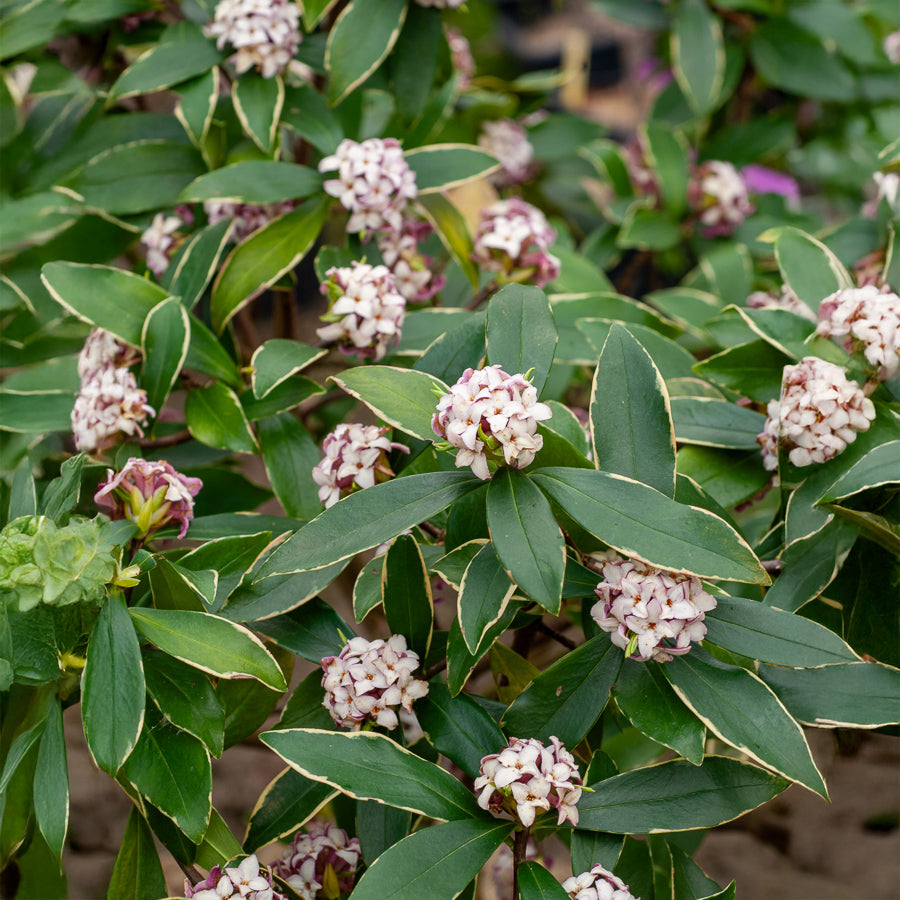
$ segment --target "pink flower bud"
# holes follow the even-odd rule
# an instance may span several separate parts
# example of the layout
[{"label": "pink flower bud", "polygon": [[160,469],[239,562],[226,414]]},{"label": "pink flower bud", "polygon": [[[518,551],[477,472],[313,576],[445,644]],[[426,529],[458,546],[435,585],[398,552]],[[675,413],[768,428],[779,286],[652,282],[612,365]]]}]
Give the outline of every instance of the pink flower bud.
[{"label": "pink flower bud", "polygon": [[[320,889],[329,883],[342,894],[350,892],[354,884],[356,870],[360,864],[361,852],[359,840],[348,836],[344,830],[324,820],[313,819],[306,823],[305,829],[297,832],[288,848],[284,850],[281,860],[273,865],[274,873],[284,880],[303,898],[316,898]],[[337,894],[326,892],[327,897]]]},{"label": "pink flower bud", "polygon": [[740,173],[731,163],[711,160],[696,166],[688,191],[688,199],[698,217],[703,237],[727,236],[733,233],[746,217],[754,212],[755,208],[749,199],[747,187]]},{"label": "pink flower bud", "polygon": [[598,863],[593,866],[590,871],[566,879],[562,884],[563,889],[567,892],[572,900],[636,900],[626,884],[611,872]]}]

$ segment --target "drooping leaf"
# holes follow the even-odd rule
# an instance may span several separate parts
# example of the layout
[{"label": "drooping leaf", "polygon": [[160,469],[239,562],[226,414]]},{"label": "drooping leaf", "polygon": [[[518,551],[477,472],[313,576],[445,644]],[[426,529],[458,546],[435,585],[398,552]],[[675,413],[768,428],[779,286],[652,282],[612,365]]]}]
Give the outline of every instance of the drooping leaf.
[{"label": "drooping leaf", "polygon": [[516,588],[497,556],[492,545],[489,541],[480,548],[466,568],[458,587],[458,618],[463,637],[469,650],[474,653],[488,630],[501,618]]},{"label": "drooping leaf", "polygon": [[54,698],[50,703],[40,740],[34,776],[34,812],[37,825],[46,842],[47,846],[61,864],[69,820],[69,781],[66,750],[61,707],[58,699]]},{"label": "drooping leaf", "polygon": [[821,301],[834,292],[853,285],[852,280],[844,267],[833,253],[817,239],[793,227],[785,227],[780,229],[775,240],[775,255],[785,282],[815,313]]},{"label": "drooping leaf", "polygon": [[159,897],[167,893],[165,879],[151,828],[136,806],[132,806],[110,880],[107,900],[145,900],[150,897]]},{"label": "drooping leaf", "polygon": [[320,460],[321,455],[310,434],[299,420],[289,412],[282,412],[277,415],[259,420],[257,427],[263,461],[274,493],[288,515],[307,520],[315,517],[321,511],[321,503],[318,497],[318,487],[312,479],[311,471]]},{"label": "drooping leaf", "polygon": [[720,22],[704,0],[682,0],[675,13],[671,42],[675,77],[690,105],[700,115],[707,115],[714,107],[722,88],[725,66],[725,50]]},{"label": "drooping leaf", "polygon": [[280,75],[268,78],[251,69],[232,81],[232,99],[235,111],[245,133],[263,153],[268,154],[272,152],[285,95],[284,81]]},{"label": "drooping leaf", "polygon": [[417,197],[417,206],[433,227],[439,238],[475,289],[478,285],[478,270],[471,258],[473,250],[473,241],[464,217],[457,207],[441,193],[432,193]]},{"label": "drooping leaf", "polygon": [[411,815],[408,811],[384,805],[372,800],[358,800],[356,804],[356,826],[364,861],[369,866],[385,851],[408,835],[411,825]]},{"label": "drooping leaf", "polygon": [[315,729],[293,729],[285,731],[267,731],[259,739],[305,777],[328,784],[358,799],[371,799],[441,820],[467,819],[479,814],[474,796],[448,772],[412,753],[382,734],[362,731],[350,733],[322,731]]},{"label": "drooping leaf", "polygon": [[419,546],[412,535],[399,535],[388,549],[384,565],[382,584],[383,609],[391,634],[402,634],[406,639],[408,647],[424,659],[430,645],[433,625],[434,611],[430,580]]},{"label": "drooping leaf", "polygon": [[190,391],[185,402],[185,416],[188,429],[196,440],[211,447],[251,453],[257,449],[255,438],[237,396],[233,390],[220,381],[211,385]]},{"label": "drooping leaf", "polygon": [[262,399],[271,391],[291,376],[298,373],[325,355],[327,351],[292,340],[272,339],[259,346],[251,358],[251,383],[254,396],[258,399]]},{"label": "drooping leaf", "polygon": [[571,896],[547,869],[535,861],[526,861],[518,868],[518,883],[521,900],[566,900]]},{"label": "drooping leaf", "polygon": [[147,393],[148,403],[159,415],[171,390],[176,382],[187,356],[190,339],[190,323],[187,310],[179,300],[172,297],[155,306],[147,316],[142,330],[141,343],[143,358],[141,385]]}]

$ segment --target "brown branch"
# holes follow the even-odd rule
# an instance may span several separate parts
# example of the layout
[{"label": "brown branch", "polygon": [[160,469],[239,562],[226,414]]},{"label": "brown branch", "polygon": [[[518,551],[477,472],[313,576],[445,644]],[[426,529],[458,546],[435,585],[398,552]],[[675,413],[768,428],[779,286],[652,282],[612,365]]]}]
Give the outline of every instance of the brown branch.
[{"label": "brown branch", "polygon": [[426,680],[428,681],[447,667],[447,662],[446,658],[437,662],[427,669],[424,674]]},{"label": "brown branch", "polygon": [[518,872],[520,865],[526,860],[527,844],[529,836],[529,829],[525,828],[515,833],[513,852],[513,900],[520,900],[518,880]]},{"label": "brown branch", "polygon": [[438,543],[443,543],[445,538],[446,533],[429,522],[426,521],[419,524],[418,527],[427,534],[435,538]]},{"label": "brown branch", "polygon": [[469,302],[465,304],[463,308],[467,310],[474,310],[492,295],[499,287],[496,281],[492,280],[487,285],[474,295]]},{"label": "brown branch", "polygon": [[175,446],[186,442],[191,439],[192,435],[188,429],[184,429],[174,433],[158,438],[140,438],[135,441],[141,448],[149,448],[154,449]]},{"label": "brown branch", "polygon": [[548,625],[542,621],[537,622],[537,630],[544,634],[563,646],[570,650],[574,650],[578,645],[570,639],[557,630]]}]

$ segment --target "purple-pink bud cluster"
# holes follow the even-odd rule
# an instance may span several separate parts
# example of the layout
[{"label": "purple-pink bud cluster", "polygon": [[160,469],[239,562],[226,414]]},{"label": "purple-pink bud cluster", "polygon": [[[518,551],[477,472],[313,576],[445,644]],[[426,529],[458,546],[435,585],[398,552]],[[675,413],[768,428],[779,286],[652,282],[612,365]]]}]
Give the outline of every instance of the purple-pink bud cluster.
[{"label": "purple-pink bud cluster", "polygon": [[562,886],[572,900],[637,900],[623,881],[598,863],[593,866],[589,871],[569,878],[562,882]]},{"label": "purple-pink bud cluster", "polygon": [[336,887],[341,894],[349,893],[353,886],[361,855],[360,843],[356,837],[350,839],[344,830],[329,822],[314,819],[305,824],[305,830],[298,831],[288,848],[283,851],[282,858],[273,865],[274,873],[286,882],[304,900],[314,900],[328,881],[330,890]]},{"label": "purple-pink bud cluster", "polygon": [[287,900],[282,894],[274,889],[271,874],[267,867],[260,867],[258,857],[254,854],[247,857],[237,866],[223,868],[217,865],[210,870],[207,878],[192,886],[185,880],[185,897],[191,900],[223,900],[230,897],[242,898],[240,900]]},{"label": "purple-pink bud cluster", "polygon": [[695,167],[688,191],[688,199],[698,217],[703,237],[730,236],[744,220],[756,210],[750,201],[747,187],[741,174],[732,164],[724,161],[710,160]]},{"label": "purple-pink bud cluster", "polygon": [[240,243],[252,234],[273,220],[291,211],[294,207],[293,201],[287,200],[263,204],[253,204],[222,200],[206,200],[202,206],[211,226],[224,219],[233,219],[234,223],[229,238],[236,243]]}]

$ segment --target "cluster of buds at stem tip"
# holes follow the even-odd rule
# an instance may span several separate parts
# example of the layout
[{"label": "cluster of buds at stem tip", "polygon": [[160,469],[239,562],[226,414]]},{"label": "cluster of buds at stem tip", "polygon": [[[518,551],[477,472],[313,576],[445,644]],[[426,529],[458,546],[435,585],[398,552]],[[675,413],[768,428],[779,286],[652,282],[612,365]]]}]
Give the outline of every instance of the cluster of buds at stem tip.
[{"label": "cluster of buds at stem tip", "polygon": [[691,643],[702,640],[706,636],[705,613],[717,606],[715,598],[704,590],[698,578],[690,575],[658,569],[637,560],[625,560],[611,552],[592,554],[592,566],[601,571],[604,579],[595,590],[599,600],[591,609],[591,617],[605,631],[611,634],[611,642],[625,650],[625,656],[638,661],[652,660],[666,662],[689,651]]},{"label": "cluster of buds at stem tip", "polygon": [[223,868],[217,865],[210,870],[207,878],[192,886],[185,880],[185,897],[189,900],[226,900],[230,898],[237,900],[286,900],[283,894],[274,889],[272,876],[267,867],[260,867],[258,857],[254,854],[247,857],[237,866]]},{"label": "cluster of buds at stem tip", "polygon": [[372,425],[352,424],[341,423],[323,440],[323,459],[312,469],[312,476],[315,483],[319,485],[319,500],[328,508],[336,503],[342,495],[358,488],[363,489],[388,479],[394,475],[388,463],[387,454],[393,449],[409,452],[405,445],[390,441],[387,435],[389,428]]},{"label": "cluster of buds at stem tip", "polygon": [[812,309],[798,297],[788,284],[784,284],[779,291],[755,291],[748,296],[745,302],[746,308],[759,309],[781,309],[792,313],[812,322],[816,321],[816,316]]},{"label": "cluster of buds at stem tip", "polygon": [[444,33],[451,55],[451,63],[457,78],[457,88],[462,91],[469,87],[476,72],[476,66],[469,42],[459,30],[445,26]]},{"label": "cluster of buds at stem tip", "polygon": [[183,538],[193,517],[194,498],[202,487],[201,479],[180,474],[166,460],[154,461],[131,457],[120,471],[107,470],[107,480],[101,484],[93,497],[97,505],[109,509],[111,519],[129,519],[137,525],[140,537],[144,538],[172,523],[180,524],[179,538]]},{"label": "cluster of buds at stem tip", "polygon": [[593,866],[589,871],[567,879],[562,883],[562,887],[572,900],[639,900],[630,891],[628,886],[619,878],[598,863]]},{"label": "cluster of buds at stem tip", "polygon": [[478,806],[498,816],[508,814],[528,829],[534,824],[538,812],[555,811],[558,825],[568,820],[573,826],[577,826],[579,819],[577,804],[581,797],[583,782],[574,758],[563,746],[557,737],[551,735],[549,748],[537,739],[510,738],[508,748],[482,758],[479,775],[474,782],[474,789],[478,794]]},{"label": "cluster of buds at stem tip", "polygon": [[325,690],[324,706],[339,726],[360,730],[367,721],[393,730],[399,723],[397,712],[402,709],[412,713],[413,701],[427,695],[429,687],[427,682],[414,678],[412,672],[419,667],[419,655],[408,649],[404,635],[393,635],[386,641],[379,639],[371,641],[361,637],[354,637],[344,646],[339,655],[323,658],[321,664],[323,671],[322,685]]},{"label": "cluster of buds at stem tip", "polygon": [[781,397],[768,403],[768,415],[763,432],[756,438],[761,447],[765,469],[777,469],[779,443],[789,449],[789,461],[797,467],[824,463],[840,453],[856,439],[857,433],[868,429],[875,416],[875,407],[855,381],[848,380],[842,368],[815,357],[805,357],[799,364],[784,366]]},{"label": "cluster of buds at stem tip", "polygon": [[483,123],[481,133],[478,138],[478,145],[497,159],[501,165],[500,170],[491,176],[491,181],[500,188],[529,181],[536,173],[538,168],[534,159],[534,150],[522,125],[513,120],[504,118]]},{"label": "cluster of buds at stem tip", "polygon": [[744,220],[756,210],[750,200],[746,184],[740,172],[729,162],[711,160],[701,164],[695,168],[688,190],[688,201],[698,217],[703,237],[730,236]]},{"label": "cluster of buds at stem tip", "polygon": [[401,230],[386,230],[379,234],[377,242],[383,260],[393,276],[396,290],[408,301],[419,302],[432,298],[444,285],[446,280],[443,275],[432,273],[431,268],[434,261],[432,257],[422,254],[419,250],[419,245],[429,237],[433,230],[431,225],[423,220],[404,217]]},{"label": "cluster of buds at stem tip", "polygon": [[518,197],[512,197],[492,204],[482,210],[471,257],[482,269],[496,272],[498,282],[530,282],[541,288],[557,278],[560,272],[560,261],[548,251],[556,239],[556,233],[540,210]]},{"label": "cluster of buds at stem tip", "polygon": [[71,417],[71,425],[77,449],[91,453],[104,451],[119,442],[123,436],[144,435],[141,426],[155,411],[148,405],[146,393],[138,387],[136,379],[128,367],[139,358],[138,354],[111,334],[101,329],[94,329],[87,338],[78,360],[80,386]]},{"label": "cluster of buds at stem tip", "polygon": [[457,448],[456,467],[470,466],[475,475],[484,480],[490,477],[489,461],[521,468],[530,464],[543,445],[543,437],[536,433],[537,423],[550,418],[553,411],[545,404],[538,402],[536,389],[529,380],[531,373],[509,375],[497,364],[476,370],[467,369],[446,395],[436,388],[435,393],[439,398],[437,410],[432,419],[432,430],[446,444],[437,444],[439,449]]},{"label": "cluster of buds at stem tip", "polygon": [[329,822],[313,819],[307,823],[304,830],[298,831],[288,848],[283,851],[281,859],[273,865],[274,873],[286,882],[302,900],[315,900],[321,892],[325,897],[336,898],[350,892],[354,883],[356,871],[360,863],[361,850],[358,838],[349,838],[346,831]]},{"label": "cluster of buds at stem tip", "polygon": [[819,322],[816,333],[828,337],[844,337],[844,346],[848,351],[861,350],[867,361],[875,371],[877,380],[886,380],[894,377],[900,369],[900,296],[889,290],[882,290],[871,284],[857,288],[848,288],[837,291],[822,301],[819,307]]},{"label": "cluster of buds at stem tip", "polygon": [[348,233],[363,232],[364,237],[385,229],[399,231],[402,227],[402,214],[409,201],[416,198],[417,192],[414,173],[404,158],[399,141],[394,138],[370,138],[360,143],[347,139],[342,140],[334,154],[321,160],[318,167],[320,172],[337,171],[337,178],[326,180],[323,186],[326,193],[338,199],[343,207],[352,213],[345,228]]},{"label": "cluster of buds at stem tip", "polygon": [[164,274],[169,264],[170,253],[176,243],[177,231],[184,223],[180,216],[157,213],[153,219],[150,226],[142,233],[140,241],[145,246],[147,267],[158,279]]},{"label": "cluster of buds at stem tip", "polygon": [[207,200],[202,204],[210,226],[224,219],[233,219],[234,223],[230,233],[230,239],[239,244],[256,231],[275,219],[291,211],[294,207],[293,201],[288,200],[262,204],[253,204],[222,200]]},{"label": "cluster of buds at stem tip", "polygon": [[325,273],[326,279],[321,286],[321,291],[330,301],[329,312],[321,317],[328,323],[317,329],[318,338],[326,342],[335,342],[343,352],[376,362],[384,358],[389,348],[399,341],[406,310],[406,298],[397,291],[393,275],[385,265],[376,266],[354,261],[351,267],[332,267]]},{"label": "cluster of buds at stem tip", "polygon": [[270,78],[283,73],[289,66],[301,41],[299,26],[300,9],[297,4],[288,0],[220,0],[216,7],[214,20],[205,26],[204,32],[207,36],[216,38],[217,48],[222,50],[228,43],[237,51],[231,58],[239,75],[256,66],[264,78]]}]

